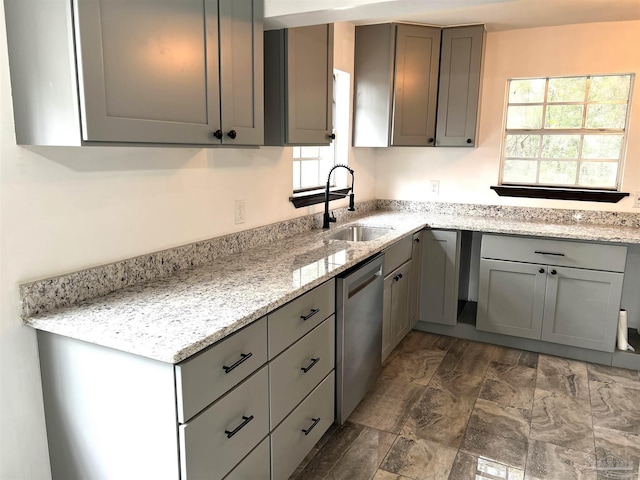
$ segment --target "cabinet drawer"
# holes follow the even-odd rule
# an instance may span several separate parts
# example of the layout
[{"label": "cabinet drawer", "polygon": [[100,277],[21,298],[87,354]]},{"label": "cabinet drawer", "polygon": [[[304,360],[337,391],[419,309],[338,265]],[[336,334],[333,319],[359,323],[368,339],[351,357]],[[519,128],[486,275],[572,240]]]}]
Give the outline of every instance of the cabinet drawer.
[{"label": "cabinet drawer", "polygon": [[271,438],[272,444],[272,480],[287,479],[334,421],[334,394],[335,376],[333,371],[284,421],[272,434]]},{"label": "cabinet drawer", "polygon": [[266,366],[192,420],[179,427],[181,478],[195,480],[206,478],[222,478],[269,433],[268,404],[268,372]]},{"label": "cabinet drawer", "polygon": [[268,315],[269,329],[268,335],[269,341],[269,359],[273,358],[319,324],[330,315],[335,312],[335,281],[332,279],[288,303],[279,309]]},{"label": "cabinet drawer", "polygon": [[384,254],[383,275],[386,276],[411,258],[412,254],[412,243],[413,245],[412,234],[403,238],[393,245],[384,250]]},{"label": "cabinet drawer", "polygon": [[623,246],[598,244],[537,238],[507,236],[483,235],[481,253],[482,258],[496,259],[547,265],[554,265],[607,271],[624,272],[627,248]]},{"label": "cabinet drawer", "polygon": [[225,477],[224,480],[270,480],[270,439],[267,437]]},{"label": "cabinet drawer", "polygon": [[267,344],[265,340],[267,333],[267,321],[265,317],[216,344],[182,362],[175,367],[178,410],[178,420],[182,424],[214,401],[265,363],[267,359]]},{"label": "cabinet drawer", "polygon": [[277,426],[301,400],[307,396],[334,367],[335,359],[335,316],[332,316],[301,339],[270,363],[269,368],[269,382],[271,398],[271,429]]}]

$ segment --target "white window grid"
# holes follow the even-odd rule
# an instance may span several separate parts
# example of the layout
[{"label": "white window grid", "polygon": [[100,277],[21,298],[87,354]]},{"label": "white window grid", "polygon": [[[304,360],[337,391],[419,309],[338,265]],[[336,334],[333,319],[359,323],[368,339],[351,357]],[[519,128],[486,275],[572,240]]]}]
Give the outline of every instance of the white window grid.
[{"label": "white window grid", "polygon": [[[593,75],[520,78],[508,79],[507,88],[501,156],[501,163],[499,185],[522,185],[620,190],[621,181],[627,142],[627,128],[629,122],[631,99],[635,74],[611,74],[609,75]],[[627,100],[589,101],[589,90],[593,77],[626,76],[630,77]],[[586,128],[588,106],[601,104],[626,104],[626,114],[624,126],[620,128]],[[585,98],[581,101],[563,102],[548,102],[549,81],[558,78],[586,78]],[[620,150],[617,158],[583,158],[583,148],[586,136],[597,136],[616,135],[622,137]],[[612,163],[617,165],[617,169],[615,185],[595,185],[585,186],[580,183],[581,163],[592,162]],[[579,136],[578,156],[569,158],[548,158],[542,157],[542,143],[547,136]],[[582,119],[581,128],[550,128],[546,126],[547,116],[547,109],[551,106],[565,106],[572,105],[582,106]],[[539,80],[545,80],[544,97],[543,102],[509,102],[510,85],[512,80]],[[573,183],[562,183],[540,182],[540,170],[541,162],[550,160],[561,162],[578,162]],[[541,128],[507,128],[509,107],[536,106],[542,107],[541,118],[542,124]],[[517,135],[538,137],[537,156],[527,157],[506,157],[506,151],[507,137]],[[536,161],[535,181],[503,181],[505,160]]]}]

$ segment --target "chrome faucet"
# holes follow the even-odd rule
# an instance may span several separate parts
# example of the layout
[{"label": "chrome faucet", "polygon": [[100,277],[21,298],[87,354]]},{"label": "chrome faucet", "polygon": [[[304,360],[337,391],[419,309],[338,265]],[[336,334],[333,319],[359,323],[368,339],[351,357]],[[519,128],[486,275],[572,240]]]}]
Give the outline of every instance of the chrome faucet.
[{"label": "chrome faucet", "polygon": [[330,223],[336,222],[336,218],[333,214],[329,215],[329,198],[330,180],[332,172],[337,168],[341,167],[346,169],[350,172],[352,181],[350,189],[351,193],[349,195],[349,204],[348,211],[355,211],[354,204],[354,183],[355,179],[354,174],[354,170],[343,164],[337,164],[330,169],[327,179],[326,187],[325,192],[324,213],[323,222],[323,228],[326,229],[330,227]]}]

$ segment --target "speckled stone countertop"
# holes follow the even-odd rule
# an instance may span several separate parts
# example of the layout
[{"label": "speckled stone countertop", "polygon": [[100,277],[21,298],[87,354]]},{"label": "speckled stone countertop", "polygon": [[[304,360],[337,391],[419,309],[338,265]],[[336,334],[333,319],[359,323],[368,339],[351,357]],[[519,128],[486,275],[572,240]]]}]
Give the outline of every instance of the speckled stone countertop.
[{"label": "speckled stone countertop", "polygon": [[75,305],[31,316],[25,319],[26,324],[35,328],[170,363],[177,363],[254,321],[396,242],[401,238],[425,227],[535,236],[631,244],[640,244],[640,228],[629,227],[571,224],[555,224],[531,221],[390,211],[378,211],[350,222],[392,228],[389,234],[369,242],[351,242],[327,239],[328,235],[348,224],[340,223],[329,231],[315,230],[298,234],[245,251],[218,258],[202,266],[180,270],[170,275],[138,285],[130,286],[97,298],[85,300]]}]

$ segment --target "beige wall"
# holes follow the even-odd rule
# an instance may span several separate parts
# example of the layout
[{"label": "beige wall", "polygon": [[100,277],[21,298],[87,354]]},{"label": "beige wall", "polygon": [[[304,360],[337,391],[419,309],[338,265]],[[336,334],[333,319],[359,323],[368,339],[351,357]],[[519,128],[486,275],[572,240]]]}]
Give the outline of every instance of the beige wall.
[{"label": "beige wall", "polygon": [[[288,200],[292,187],[291,148],[227,149],[87,147],[80,148],[20,147],[15,144],[5,29],[4,7],[0,6],[0,365],[0,480],[50,478],[35,336],[33,330],[23,326],[19,316],[18,284],[249,228],[321,211],[322,205],[295,210]],[[375,160],[371,150],[358,151],[356,156],[352,149],[349,161],[358,176],[357,202],[375,198]],[[339,69],[352,73],[354,27],[350,23],[336,26],[336,62]],[[247,223],[234,225],[234,200],[245,199]],[[346,206],[347,200],[332,202],[332,206]]]},{"label": "beige wall", "polygon": [[[600,73],[640,73],[640,22],[634,21],[550,27],[489,33],[487,37],[481,102],[478,147],[474,149],[460,148],[398,148],[376,149],[377,165],[376,191],[378,198],[425,200],[547,207],[639,212],[640,209],[633,209],[630,197],[616,204],[605,204],[498,197],[489,187],[497,184],[499,169],[506,82],[509,77],[518,77],[595,74]],[[640,78],[636,78],[635,93],[632,106],[627,155],[621,190],[628,192],[640,191]],[[427,186],[430,180],[440,180],[440,192],[437,197],[428,193]]]}]

